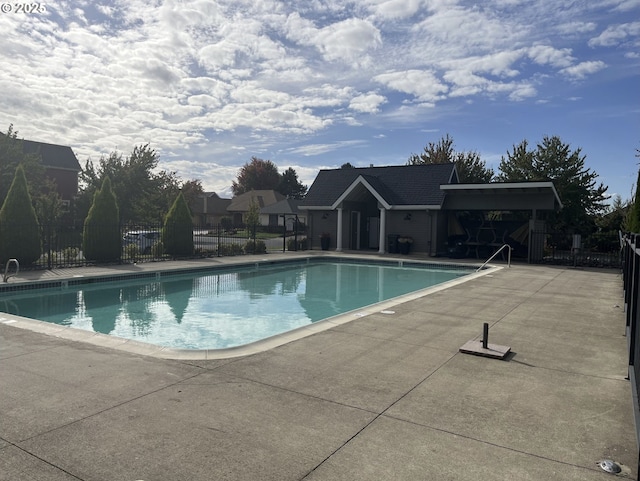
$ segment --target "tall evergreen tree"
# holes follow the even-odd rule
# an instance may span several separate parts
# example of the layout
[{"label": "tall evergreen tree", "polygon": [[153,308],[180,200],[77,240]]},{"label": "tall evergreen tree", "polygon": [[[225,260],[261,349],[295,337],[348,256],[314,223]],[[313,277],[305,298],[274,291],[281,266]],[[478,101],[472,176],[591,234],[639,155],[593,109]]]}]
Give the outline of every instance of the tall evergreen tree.
[{"label": "tall evergreen tree", "polygon": [[16,258],[20,264],[29,265],[39,259],[41,252],[40,231],[37,216],[31,200],[24,171],[21,165],[18,165],[11,185],[0,210],[0,263],[4,264],[9,258]]},{"label": "tall evergreen tree", "polygon": [[110,177],[106,176],[101,187],[94,195],[94,199],[84,223],[83,232],[83,251],[85,259],[105,262],[118,260],[121,256],[122,242],[120,228],[118,203],[112,189]]},{"label": "tall evergreen tree", "polygon": [[[628,230],[633,233],[640,233],[640,194],[639,190],[640,186],[640,169],[639,169],[636,183],[634,196],[633,203],[628,213],[628,217],[627,224]],[[636,157],[640,157],[640,150],[636,153]]]},{"label": "tall evergreen tree", "polygon": [[17,137],[17,131],[13,130],[13,126],[10,124],[6,134],[0,132],[0,206],[4,200],[14,177],[18,165],[21,165],[28,183],[32,200],[42,191],[51,189],[45,189],[45,170],[41,163],[39,155],[31,154],[25,154],[23,150],[23,141]]},{"label": "tall evergreen tree", "polygon": [[446,136],[441,138],[437,143],[430,142],[423,150],[422,154],[412,154],[408,160],[407,165],[454,163],[461,183],[486,183],[491,181],[494,177],[494,173],[492,169],[486,167],[486,163],[482,161],[479,154],[473,151],[465,152],[456,152],[454,149],[454,141],[447,133]]},{"label": "tall evergreen tree", "polygon": [[303,199],[307,191],[307,186],[303,185],[299,180],[296,171],[290,167],[283,172],[280,178],[280,182],[277,191],[289,199]]},{"label": "tall evergreen tree", "polygon": [[512,151],[507,153],[507,159],[503,155],[499,167],[500,172],[497,176],[497,180],[505,182],[516,182],[538,180],[539,176],[535,166],[534,151],[529,149],[527,140],[523,140],[519,145],[514,145]]},{"label": "tall evergreen tree", "polygon": [[588,235],[595,227],[594,218],[606,210],[607,188],[601,183],[597,185],[597,174],[585,166],[586,157],[581,154],[581,149],[571,150],[569,145],[563,143],[558,136],[545,137],[535,150],[529,150],[526,140],[514,147],[511,153],[507,152],[507,158],[502,158],[499,168],[498,180],[507,182],[528,181],[552,181],[564,207],[558,212],[549,213],[548,220],[553,230],[574,232]]},{"label": "tall evergreen tree", "polygon": [[166,216],[162,233],[162,239],[165,252],[173,256],[188,256],[192,255],[194,250],[193,233],[193,223],[190,210],[182,192],[180,192]]}]

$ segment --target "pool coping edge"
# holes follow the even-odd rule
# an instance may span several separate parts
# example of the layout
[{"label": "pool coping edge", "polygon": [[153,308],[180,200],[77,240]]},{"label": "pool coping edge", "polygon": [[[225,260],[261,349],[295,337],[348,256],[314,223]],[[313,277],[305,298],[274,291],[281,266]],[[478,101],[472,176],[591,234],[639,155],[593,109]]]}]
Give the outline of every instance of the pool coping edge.
[{"label": "pool coping edge", "polygon": [[124,338],[108,334],[98,333],[69,326],[64,326],[6,313],[0,312],[0,323],[67,340],[86,343],[101,347],[114,349],[134,354],[164,359],[183,360],[211,360],[228,359],[246,356],[269,350],[309,336],[391,308],[396,306],[440,291],[501,270],[504,266],[488,265],[483,269],[443,283],[360,308],[282,333],[241,346],[219,349],[182,349],[166,347]]}]

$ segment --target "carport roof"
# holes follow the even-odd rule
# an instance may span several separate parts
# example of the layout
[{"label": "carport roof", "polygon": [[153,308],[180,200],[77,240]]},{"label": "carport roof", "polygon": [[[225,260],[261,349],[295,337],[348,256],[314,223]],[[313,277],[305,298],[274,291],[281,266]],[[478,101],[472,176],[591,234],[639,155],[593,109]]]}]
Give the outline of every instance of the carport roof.
[{"label": "carport roof", "polygon": [[564,207],[552,181],[544,182],[525,182],[470,184],[459,184],[441,185],[440,189],[446,193],[445,207],[450,209],[465,210],[555,210]]}]

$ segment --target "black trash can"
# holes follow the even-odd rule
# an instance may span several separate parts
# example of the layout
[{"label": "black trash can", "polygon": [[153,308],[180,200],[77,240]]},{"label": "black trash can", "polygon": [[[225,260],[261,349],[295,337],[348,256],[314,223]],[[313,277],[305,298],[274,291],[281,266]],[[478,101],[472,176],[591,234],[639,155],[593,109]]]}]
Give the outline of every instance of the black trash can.
[{"label": "black trash can", "polygon": [[394,253],[394,254],[399,252],[398,247],[398,241],[399,235],[397,234],[389,234],[388,237],[388,253]]}]

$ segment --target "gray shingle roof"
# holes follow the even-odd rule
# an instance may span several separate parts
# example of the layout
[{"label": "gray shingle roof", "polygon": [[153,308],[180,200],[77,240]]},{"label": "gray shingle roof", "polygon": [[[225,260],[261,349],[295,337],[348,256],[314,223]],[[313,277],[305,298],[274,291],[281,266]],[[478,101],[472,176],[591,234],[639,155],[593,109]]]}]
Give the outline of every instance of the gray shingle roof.
[{"label": "gray shingle roof", "polygon": [[249,209],[252,202],[256,202],[260,208],[273,204],[285,198],[283,195],[273,190],[251,190],[253,191],[246,192],[233,198],[227,209],[229,212],[247,212]]},{"label": "gray shingle roof", "polygon": [[82,169],[71,147],[27,140],[23,140],[23,152],[27,154],[39,154],[42,160],[42,166],[74,171],[78,172]]},{"label": "gray shingle roof", "polygon": [[301,201],[293,199],[285,199],[278,202],[265,207],[259,211],[263,214],[295,214],[299,213],[298,207]]},{"label": "gray shingle roof", "polygon": [[454,164],[427,164],[423,165],[410,165],[379,167],[321,170],[311,186],[301,205],[302,208],[309,207],[322,207],[331,206],[360,175],[388,203],[395,206],[410,205],[441,205],[445,194],[440,189],[440,184],[450,184],[458,182]]}]

